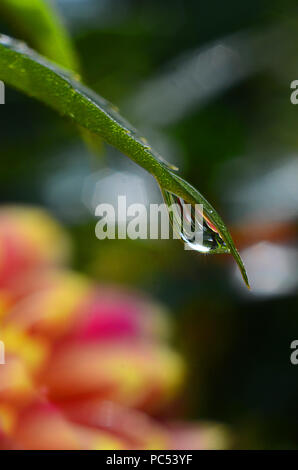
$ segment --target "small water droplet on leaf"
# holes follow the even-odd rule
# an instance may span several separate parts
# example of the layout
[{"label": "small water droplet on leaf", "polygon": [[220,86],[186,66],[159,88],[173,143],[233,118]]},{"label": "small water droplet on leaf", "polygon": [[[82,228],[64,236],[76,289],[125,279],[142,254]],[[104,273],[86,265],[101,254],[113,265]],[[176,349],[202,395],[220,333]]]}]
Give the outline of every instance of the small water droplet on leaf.
[{"label": "small water droplet on leaf", "polygon": [[186,244],[186,248],[207,254],[220,253],[230,253],[229,249],[221,236],[219,231],[216,226],[212,223],[207,214],[205,214],[203,206],[200,204],[193,205],[185,202],[181,197],[162,189],[162,193],[169,210],[170,219],[172,224],[175,235],[179,238]]}]

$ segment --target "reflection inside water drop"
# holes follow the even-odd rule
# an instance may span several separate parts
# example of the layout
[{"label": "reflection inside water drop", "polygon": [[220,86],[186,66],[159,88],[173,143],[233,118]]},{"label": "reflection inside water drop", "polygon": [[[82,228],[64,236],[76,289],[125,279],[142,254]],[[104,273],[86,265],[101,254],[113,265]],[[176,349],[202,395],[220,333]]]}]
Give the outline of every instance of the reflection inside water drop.
[{"label": "reflection inside water drop", "polygon": [[164,190],[162,190],[163,197],[168,207],[171,221],[175,238],[181,239],[185,244],[185,249],[194,250],[203,253],[229,253],[230,251],[226,245],[215,225],[210,221],[201,204],[192,205],[187,203],[180,197],[174,194]]}]

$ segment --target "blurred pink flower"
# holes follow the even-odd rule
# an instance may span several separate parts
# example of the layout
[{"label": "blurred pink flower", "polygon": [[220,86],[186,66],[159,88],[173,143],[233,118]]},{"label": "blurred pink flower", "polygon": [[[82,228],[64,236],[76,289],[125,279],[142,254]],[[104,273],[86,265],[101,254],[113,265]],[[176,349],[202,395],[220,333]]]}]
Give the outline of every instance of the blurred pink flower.
[{"label": "blurred pink flower", "polygon": [[12,207],[0,210],[0,339],[4,342],[6,364],[0,366],[0,448],[27,449],[130,449],[219,448],[226,445],[227,434],[220,426],[175,424],[149,416],[158,416],[164,407],[173,401],[185,379],[185,364],[181,357],[166,344],[171,325],[163,308],[140,294],[112,286],[98,286],[82,275],[62,268],[70,250],[70,242],[61,228],[42,210]]}]

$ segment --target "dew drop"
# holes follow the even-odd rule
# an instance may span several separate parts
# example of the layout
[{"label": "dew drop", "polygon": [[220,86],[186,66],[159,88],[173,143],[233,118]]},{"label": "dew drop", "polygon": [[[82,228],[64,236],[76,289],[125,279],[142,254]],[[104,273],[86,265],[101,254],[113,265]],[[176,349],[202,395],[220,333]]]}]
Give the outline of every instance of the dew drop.
[{"label": "dew drop", "polygon": [[181,197],[162,189],[162,193],[166,204],[168,206],[170,218],[175,235],[183,241],[186,245],[186,249],[194,250],[204,254],[221,253],[230,253],[229,249],[226,245],[215,225],[210,220],[205,212],[200,210],[200,205],[191,205],[185,202]]},{"label": "dew drop", "polygon": [[119,111],[119,107],[113,104],[111,104],[110,107],[112,110],[113,111],[117,113],[119,113],[120,109]]}]

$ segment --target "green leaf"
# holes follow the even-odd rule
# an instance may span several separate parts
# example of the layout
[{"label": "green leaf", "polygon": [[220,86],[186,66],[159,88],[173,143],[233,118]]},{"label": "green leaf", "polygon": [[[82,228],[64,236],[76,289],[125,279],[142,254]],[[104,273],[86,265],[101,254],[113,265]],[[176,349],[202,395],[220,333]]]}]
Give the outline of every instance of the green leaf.
[{"label": "green leaf", "polygon": [[58,14],[51,4],[48,0],[0,0],[0,12],[9,22],[15,34],[20,35],[38,51],[43,55],[63,66],[72,70],[78,70],[78,64],[76,55],[67,32]]},{"label": "green leaf", "polygon": [[162,189],[179,196],[189,203],[203,204],[204,212],[213,225],[217,228],[229,251],[235,259],[239,267],[246,285],[249,286],[247,275],[243,263],[226,226],[215,210],[197,190],[171,170],[172,168],[154,151],[143,137],[120,115],[115,107],[83,85],[67,72],[48,61],[30,49],[24,44],[1,34],[0,39],[0,79],[21,91],[43,102],[63,115],[69,118],[82,127],[99,136],[108,143],[125,154],[155,177]]},{"label": "green leaf", "polygon": [[[58,64],[73,71],[79,71],[79,67],[78,60],[69,35],[59,15],[53,7],[52,1],[46,0],[0,0],[0,11],[17,35],[23,38],[35,48],[40,53],[44,56],[54,61]],[[102,157],[103,146],[100,138],[94,135],[89,133],[86,129],[80,128],[80,132],[87,146],[92,153]]]}]

